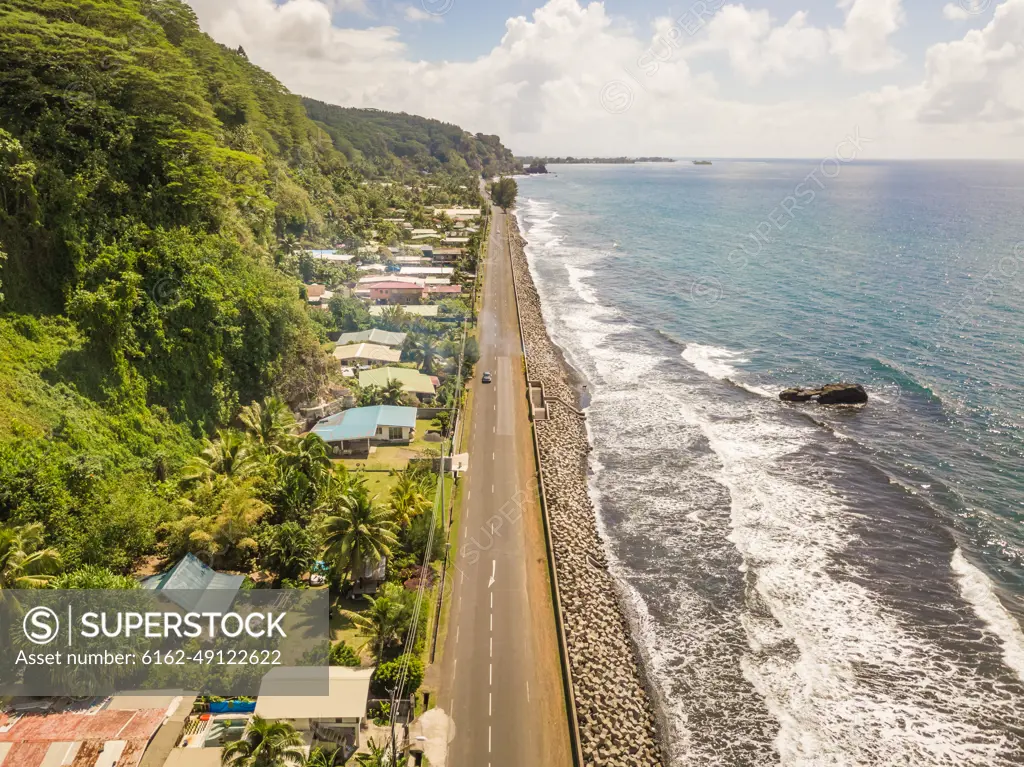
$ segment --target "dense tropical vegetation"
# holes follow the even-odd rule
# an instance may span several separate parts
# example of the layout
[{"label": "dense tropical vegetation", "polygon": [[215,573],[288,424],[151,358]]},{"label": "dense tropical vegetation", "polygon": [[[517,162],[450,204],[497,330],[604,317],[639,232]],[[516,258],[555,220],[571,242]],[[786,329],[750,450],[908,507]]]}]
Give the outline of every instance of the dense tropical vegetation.
[{"label": "dense tropical vegetation", "polygon": [[480,134],[472,135],[455,125],[407,114],[339,107],[307,98],[302,101],[309,115],[334,139],[335,144],[354,166],[389,178],[406,171],[471,171],[488,176],[515,172],[522,166],[496,136]]},{"label": "dense tropical vegetation", "polygon": [[[329,544],[350,571],[361,556],[390,547],[407,560],[426,539],[416,520],[422,506],[401,500],[390,530],[357,539],[345,516],[358,510],[372,520],[388,517],[391,500],[362,497],[358,478],[334,470],[317,438],[298,439],[290,412],[331,383],[322,345],[332,333],[371,326],[362,302],[338,296],[326,312],[309,310],[301,283],[342,281],[352,268],[308,258],[307,247],[397,241],[402,233],[383,219],[399,208],[414,225],[429,226],[434,206],[479,204],[479,173],[509,171],[516,163],[496,139],[410,116],[337,109],[300,100],[238,50],[222,47],[200,31],[194,12],[182,0],[9,0],[0,7],[0,491],[4,586],[117,584],[150,556],[164,562],[189,550],[221,568],[266,571],[276,583],[294,583]],[[417,335],[407,354],[434,368],[455,364],[456,327],[393,312],[376,323]],[[432,499],[432,482],[425,478],[423,496]],[[460,396],[449,384],[443,403]],[[386,391],[364,397],[394,400]]]},{"label": "dense tropical vegetation", "polygon": [[[436,208],[481,207],[480,177],[517,172],[519,165],[498,139],[409,115],[339,108],[291,95],[275,78],[201,32],[194,12],[183,0],[5,0],[0,12],[0,588],[135,589],[139,579],[190,552],[215,568],[248,575],[245,587],[309,588],[311,573],[324,574],[335,600],[346,594],[366,568],[387,557],[384,586],[340,614],[359,634],[330,648],[334,666],[375,662],[374,694],[387,698],[402,678],[406,695],[422,684],[426,610],[416,610],[416,592],[444,550],[435,471],[428,460],[392,472],[383,490],[336,459],[293,415],[342,387],[360,404],[416,404],[398,385],[363,388],[341,375],[326,353],[339,333],[376,328],[407,333],[400,362],[441,378],[435,406],[454,408],[481,353],[459,320],[474,315],[472,288],[485,232],[453,223]],[[393,269],[391,247],[408,241],[407,228],[463,228],[467,242],[452,279],[464,292],[441,302],[438,319],[420,317],[398,307],[372,318],[365,304],[340,288],[323,308],[307,303],[309,285],[354,285],[356,266],[313,258],[311,249],[337,247]],[[338,753],[318,748],[305,757],[293,728],[254,717],[243,738],[223,751],[226,765],[340,764]],[[384,764],[383,748],[372,747],[359,764]],[[452,414],[441,412],[437,426],[447,434]]]}]

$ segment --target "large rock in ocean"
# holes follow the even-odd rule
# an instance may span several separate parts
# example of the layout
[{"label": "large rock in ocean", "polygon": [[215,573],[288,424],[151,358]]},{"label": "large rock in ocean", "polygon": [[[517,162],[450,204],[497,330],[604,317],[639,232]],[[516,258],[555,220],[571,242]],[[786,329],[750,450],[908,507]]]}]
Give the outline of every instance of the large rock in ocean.
[{"label": "large rock in ocean", "polygon": [[868,395],[863,386],[856,384],[840,383],[836,384],[829,384],[817,389],[799,388],[792,388],[782,391],[779,396],[780,400],[790,402],[805,402],[812,401],[820,404],[835,405],[839,404],[846,405],[863,404],[868,401]]}]

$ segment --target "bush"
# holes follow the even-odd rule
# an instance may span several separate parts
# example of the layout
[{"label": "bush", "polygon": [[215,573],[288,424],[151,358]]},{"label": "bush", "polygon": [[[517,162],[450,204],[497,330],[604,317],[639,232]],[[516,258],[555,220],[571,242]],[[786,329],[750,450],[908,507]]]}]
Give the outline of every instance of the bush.
[{"label": "bush", "polygon": [[424,675],[424,667],[421,659],[407,654],[396,659],[378,665],[374,674],[372,683],[375,693],[382,696],[389,695],[391,690],[398,682],[403,662],[408,659],[408,667],[402,696],[408,696],[414,694],[422,684]]},{"label": "bush", "polygon": [[131,590],[139,588],[139,582],[132,577],[115,573],[108,569],[94,565],[86,565],[81,568],[61,575],[49,583],[52,589],[92,589],[115,590]]},{"label": "bush", "polygon": [[362,664],[359,656],[354,649],[348,646],[343,640],[331,648],[330,657],[330,665],[337,666],[358,667]]}]

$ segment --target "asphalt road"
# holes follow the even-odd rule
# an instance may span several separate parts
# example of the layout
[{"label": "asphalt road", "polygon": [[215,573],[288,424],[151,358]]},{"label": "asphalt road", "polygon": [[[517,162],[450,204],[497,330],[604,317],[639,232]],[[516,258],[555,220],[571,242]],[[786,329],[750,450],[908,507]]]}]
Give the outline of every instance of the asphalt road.
[{"label": "asphalt road", "polygon": [[[481,355],[474,382],[473,418],[468,440],[470,467],[461,485],[463,516],[452,548],[458,550],[453,572],[451,611],[441,663],[441,688],[439,705],[451,714],[453,724],[447,767],[491,767],[558,766],[570,764],[564,699],[560,681],[555,626],[551,606],[542,529],[534,482],[534,461],[504,215],[496,210],[488,249],[480,339]],[[480,383],[484,370],[493,373],[492,384]]]}]

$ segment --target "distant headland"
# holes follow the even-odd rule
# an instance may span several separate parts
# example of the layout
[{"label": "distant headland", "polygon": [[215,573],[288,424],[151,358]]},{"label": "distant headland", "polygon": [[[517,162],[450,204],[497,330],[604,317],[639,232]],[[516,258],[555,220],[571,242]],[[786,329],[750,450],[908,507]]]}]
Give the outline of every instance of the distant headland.
[{"label": "distant headland", "polygon": [[524,164],[524,171],[529,174],[542,174],[548,172],[546,166],[550,164],[625,164],[648,163],[675,163],[676,159],[664,157],[607,157],[579,158],[571,156],[567,157],[547,157],[543,158],[533,157],[516,158]]}]

